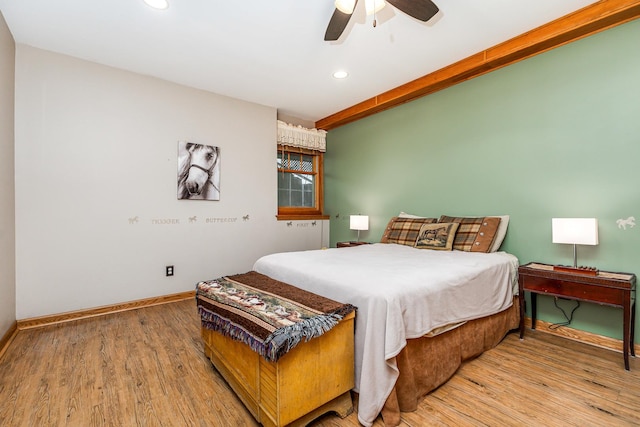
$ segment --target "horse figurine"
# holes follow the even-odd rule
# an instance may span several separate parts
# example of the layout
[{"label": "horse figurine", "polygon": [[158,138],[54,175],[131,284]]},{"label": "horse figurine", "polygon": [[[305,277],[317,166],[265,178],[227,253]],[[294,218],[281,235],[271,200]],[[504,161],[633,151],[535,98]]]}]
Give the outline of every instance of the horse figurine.
[{"label": "horse figurine", "polygon": [[[219,148],[217,147],[192,143],[185,143],[181,142],[181,149],[182,154],[179,160],[178,175],[178,199],[182,199],[219,200]],[[185,144],[183,150],[182,144]]]},{"label": "horse figurine", "polygon": [[626,226],[630,226],[632,229],[635,225],[635,219],[632,215],[626,219],[618,219],[616,222],[619,228],[626,230]]}]

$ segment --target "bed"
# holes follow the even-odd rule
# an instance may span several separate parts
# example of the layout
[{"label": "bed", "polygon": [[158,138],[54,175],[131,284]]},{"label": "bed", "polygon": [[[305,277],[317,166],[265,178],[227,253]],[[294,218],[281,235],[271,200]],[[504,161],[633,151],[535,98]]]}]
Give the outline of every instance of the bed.
[{"label": "bed", "polygon": [[[272,254],[260,258],[253,267],[255,271],[322,296],[357,306],[355,341],[355,388],[359,423],[369,427],[380,413],[386,425],[399,425],[401,411],[415,410],[420,399],[452,376],[462,361],[476,356],[499,343],[508,331],[518,326],[518,304],[514,304],[517,287],[517,257],[494,249],[499,233],[500,217],[486,217],[473,219],[442,216],[438,219],[394,217],[389,223],[380,243],[343,248]],[[427,247],[435,244],[436,250],[417,249],[420,240]],[[444,231],[442,224],[458,224]]]}]

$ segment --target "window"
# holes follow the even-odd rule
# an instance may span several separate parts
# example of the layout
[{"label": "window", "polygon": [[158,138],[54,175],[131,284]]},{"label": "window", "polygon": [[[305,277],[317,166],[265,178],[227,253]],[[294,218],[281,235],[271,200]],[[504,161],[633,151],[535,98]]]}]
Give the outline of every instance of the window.
[{"label": "window", "polygon": [[277,156],[278,184],[278,219],[285,220],[295,219],[324,218],[322,214],[323,208],[323,153],[318,151],[279,145]]}]

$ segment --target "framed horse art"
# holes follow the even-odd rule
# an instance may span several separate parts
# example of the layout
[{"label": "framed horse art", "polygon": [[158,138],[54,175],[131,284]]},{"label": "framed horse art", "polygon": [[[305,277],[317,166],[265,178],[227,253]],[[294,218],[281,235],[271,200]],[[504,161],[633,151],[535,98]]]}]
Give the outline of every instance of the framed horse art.
[{"label": "framed horse art", "polygon": [[220,200],[220,152],[219,147],[194,143],[183,141],[179,141],[178,146],[178,170],[177,193],[178,199],[201,200]]}]

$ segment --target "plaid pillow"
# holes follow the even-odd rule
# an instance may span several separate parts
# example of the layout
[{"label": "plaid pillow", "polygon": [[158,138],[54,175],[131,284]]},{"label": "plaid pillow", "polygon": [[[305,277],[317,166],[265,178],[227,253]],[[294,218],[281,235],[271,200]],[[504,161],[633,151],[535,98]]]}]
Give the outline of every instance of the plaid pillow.
[{"label": "plaid pillow", "polygon": [[417,240],[422,225],[427,224],[436,223],[438,222],[436,218],[407,218],[393,217],[389,222],[381,239],[381,243],[391,243],[414,246]]},{"label": "plaid pillow", "polygon": [[499,217],[482,217],[478,218],[452,217],[442,215],[438,222],[443,223],[449,223],[454,222],[460,224],[457,231],[453,245],[453,249],[471,252],[490,252],[491,247],[501,220]]}]

